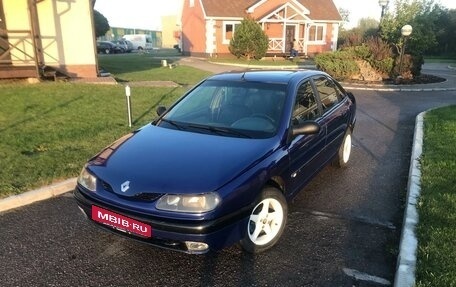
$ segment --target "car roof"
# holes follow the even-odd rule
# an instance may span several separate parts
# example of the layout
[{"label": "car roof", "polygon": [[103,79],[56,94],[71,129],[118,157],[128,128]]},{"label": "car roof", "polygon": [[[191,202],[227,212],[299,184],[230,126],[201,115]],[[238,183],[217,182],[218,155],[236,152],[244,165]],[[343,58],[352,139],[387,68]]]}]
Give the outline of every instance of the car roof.
[{"label": "car roof", "polygon": [[227,72],[215,75],[208,78],[210,80],[233,81],[246,81],[253,82],[276,83],[286,84],[295,79],[301,79],[311,77],[317,75],[326,75],[325,73],[320,71],[314,70],[246,70],[244,71],[237,71]]}]

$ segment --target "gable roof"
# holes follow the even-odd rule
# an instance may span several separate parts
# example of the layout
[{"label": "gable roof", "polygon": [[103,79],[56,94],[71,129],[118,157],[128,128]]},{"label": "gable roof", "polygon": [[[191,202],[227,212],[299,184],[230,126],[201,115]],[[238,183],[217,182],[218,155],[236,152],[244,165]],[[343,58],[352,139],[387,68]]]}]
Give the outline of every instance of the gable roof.
[{"label": "gable roof", "polygon": [[[291,16],[290,20],[292,18],[295,20],[305,20],[309,19],[308,15],[311,14],[309,10],[303,6],[299,7],[299,8],[291,4],[290,5],[290,1],[285,3],[280,6],[274,7],[274,10],[269,11],[257,19],[260,22],[264,22],[272,19],[276,20],[280,20],[282,18],[287,18]],[[285,9],[288,13],[278,16],[276,13],[279,13]],[[287,14],[290,13],[291,8],[291,14]]]},{"label": "gable roof", "polygon": [[315,21],[316,20],[322,20],[339,21],[343,21],[333,1],[331,0],[297,0],[310,11],[310,15],[306,15],[311,19]]},{"label": "gable roof", "polygon": [[[228,0],[230,1],[213,0],[201,0],[202,6],[207,17],[222,17],[231,18],[236,17],[242,18],[246,16],[248,8],[260,3],[265,0]],[[321,20],[336,21],[343,21],[333,1],[331,0],[295,0],[310,11],[310,14],[306,16],[315,21]],[[283,3],[278,3],[277,7],[283,5]],[[267,1],[275,1],[273,0],[266,0]],[[289,1],[293,3],[293,0]]]},{"label": "gable roof", "polygon": [[243,18],[247,15],[246,10],[251,6],[255,4],[259,0],[230,0],[226,1],[216,0],[201,0],[202,5],[204,10],[205,10],[206,16],[211,17],[239,17]]}]

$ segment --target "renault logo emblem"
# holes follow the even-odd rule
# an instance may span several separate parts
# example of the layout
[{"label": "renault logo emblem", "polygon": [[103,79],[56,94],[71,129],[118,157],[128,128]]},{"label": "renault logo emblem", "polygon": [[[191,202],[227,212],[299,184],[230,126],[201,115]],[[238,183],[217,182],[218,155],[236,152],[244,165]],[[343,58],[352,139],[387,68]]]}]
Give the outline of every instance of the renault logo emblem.
[{"label": "renault logo emblem", "polygon": [[126,192],[129,188],[130,181],[125,181],[125,182],[121,184],[121,190],[122,192]]}]

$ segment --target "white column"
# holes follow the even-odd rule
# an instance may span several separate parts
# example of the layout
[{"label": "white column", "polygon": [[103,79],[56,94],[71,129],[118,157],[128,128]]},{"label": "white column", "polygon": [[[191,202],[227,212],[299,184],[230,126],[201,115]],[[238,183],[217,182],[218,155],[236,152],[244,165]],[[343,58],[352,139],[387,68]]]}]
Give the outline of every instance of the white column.
[{"label": "white column", "polygon": [[216,53],[216,48],[215,25],[215,21],[212,19],[206,21],[206,52],[211,58],[213,55],[213,53]]},{"label": "white column", "polygon": [[334,23],[333,25],[332,23],[332,32],[331,47],[333,51],[336,51],[337,49],[338,34],[339,30],[339,25],[338,23]]},{"label": "white column", "polygon": [[309,32],[310,25],[307,21],[304,26],[305,27],[304,30],[305,31],[304,36],[304,47],[303,51],[306,56],[308,55],[308,48],[309,34],[308,36]]}]

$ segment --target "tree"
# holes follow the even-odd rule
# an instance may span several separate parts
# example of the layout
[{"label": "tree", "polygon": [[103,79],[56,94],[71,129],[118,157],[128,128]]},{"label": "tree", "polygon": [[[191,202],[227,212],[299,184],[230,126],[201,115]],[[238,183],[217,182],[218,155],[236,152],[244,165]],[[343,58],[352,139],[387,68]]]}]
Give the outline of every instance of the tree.
[{"label": "tree", "polygon": [[96,10],[94,10],[94,17],[95,33],[96,37],[104,36],[106,33],[110,28],[108,20],[102,14]]},{"label": "tree", "polygon": [[348,22],[349,22],[350,11],[347,9],[343,8],[339,8],[339,10],[338,11],[342,19],[343,23],[341,23],[340,29],[344,29],[344,24]]},{"label": "tree", "polygon": [[395,5],[394,13],[386,13],[381,23],[381,37],[389,43],[396,47],[397,54],[401,54],[404,43],[404,39],[401,34],[401,29],[404,25],[408,24],[413,27],[413,32],[407,44],[408,50],[413,54],[418,55],[422,55],[437,44],[435,32],[435,27],[436,17],[438,13],[439,6],[434,4],[433,0],[396,0]]},{"label": "tree", "polygon": [[436,28],[435,33],[437,44],[434,48],[429,51],[429,53],[435,55],[456,56],[456,39],[454,36],[454,31],[456,31],[456,9],[452,9],[450,10],[442,8],[438,13],[436,22],[435,26]]},{"label": "tree", "polygon": [[341,48],[360,45],[362,43],[368,38],[377,36],[378,33],[379,23],[378,21],[372,18],[361,18],[358,22],[358,26],[349,30],[342,29],[339,34],[338,42],[338,46]]},{"label": "tree", "polygon": [[239,58],[244,57],[248,60],[252,59],[250,58],[260,59],[265,56],[268,48],[269,41],[267,36],[264,32],[259,24],[251,17],[247,17],[242,20],[240,25],[236,27],[236,29],[230,43],[229,49],[232,54]]},{"label": "tree", "polygon": [[368,17],[366,18],[361,18],[358,22],[358,27],[361,31],[364,38],[367,38],[378,35],[379,26],[379,22],[376,19]]}]

